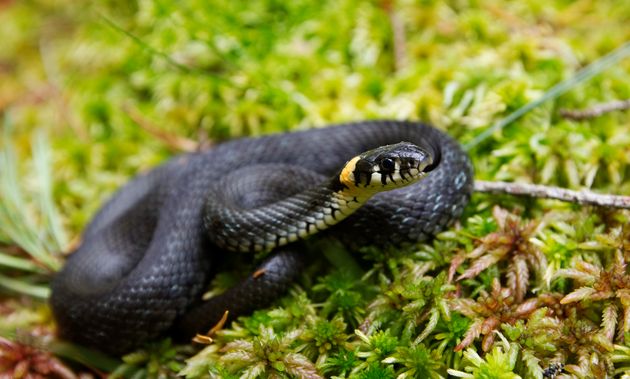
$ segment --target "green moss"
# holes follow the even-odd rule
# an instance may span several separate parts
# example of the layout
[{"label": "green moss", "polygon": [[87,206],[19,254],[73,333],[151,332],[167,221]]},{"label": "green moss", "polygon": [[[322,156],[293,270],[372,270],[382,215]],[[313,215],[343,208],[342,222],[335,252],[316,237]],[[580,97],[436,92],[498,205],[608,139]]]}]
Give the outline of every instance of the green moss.
[{"label": "green moss", "polygon": [[[9,1],[0,6],[0,31],[4,43],[0,53],[0,113],[4,122],[0,136],[0,296],[0,333],[21,339],[17,328],[51,336],[51,323],[44,300],[52,276],[96,210],[113,191],[138,172],[149,169],[201,139],[223,140],[368,118],[411,118],[431,122],[466,144],[485,136],[470,152],[478,179],[528,182],[622,194],[630,194],[629,113],[621,111],[579,122],[562,118],[560,108],[581,108],[630,97],[630,60],[623,60],[585,82],[571,82],[568,90],[486,137],[483,133],[510,114],[544,95],[548,89],[629,40],[630,3],[623,1],[395,1],[391,2],[331,1],[213,1],[211,8],[205,1],[110,1],[79,7],[71,1]],[[187,377],[436,378],[452,375],[489,378],[540,377],[546,368],[559,367],[580,378],[628,374],[627,290],[623,281],[630,249],[627,212],[510,197],[475,194],[459,223],[428,244],[387,251],[366,247],[352,257],[343,249],[322,247],[330,264],[316,263],[308,268],[294,289],[274,306],[238,320],[213,336],[215,343],[196,353],[161,343],[126,357],[117,372],[149,376],[172,375],[181,368]],[[501,314],[493,319],[493,289],[501,293]],[[497,216],[497,205],[511,214],[512,224]],[[232,275],[223,275],[214,283],[223,288],[232,280]],[[402,29],[404,46],[394,43]]]}]

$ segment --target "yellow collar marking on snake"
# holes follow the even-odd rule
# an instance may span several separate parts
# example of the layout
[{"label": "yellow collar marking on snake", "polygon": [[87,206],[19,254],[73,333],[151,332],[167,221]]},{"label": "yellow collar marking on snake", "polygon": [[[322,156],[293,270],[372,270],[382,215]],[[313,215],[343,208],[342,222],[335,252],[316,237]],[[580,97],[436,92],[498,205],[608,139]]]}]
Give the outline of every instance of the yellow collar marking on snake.
[{"label": "yellow collar marking on snake", "polygon": [[356,156],[347,162],[340,174],[339,179],[342,184],[349,188],[356,187],[355,182],[354,172],[356,168],[356,164],[359,160],[361,156]]},{"label": "yellow collar marking on snake", "polygon": [[357,163],[361,158],[361,156],[356,156],[347,162],[339,175],[339,181],[345,188],[337,192],[337,199],[341,198],[345,201],[341,202],[344,206],[349,205],[353,209],[358,207],[350,205],[354,203],[361,204],[370,197],[374,195],[377,191],[372,191],[368,188],[359,187],[356,183],[355,172]]}]

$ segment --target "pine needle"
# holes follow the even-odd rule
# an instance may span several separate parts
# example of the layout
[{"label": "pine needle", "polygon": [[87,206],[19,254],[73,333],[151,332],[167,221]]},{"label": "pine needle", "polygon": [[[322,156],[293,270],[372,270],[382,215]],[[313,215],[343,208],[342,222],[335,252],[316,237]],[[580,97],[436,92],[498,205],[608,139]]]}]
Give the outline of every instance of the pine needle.
[{"label": "pine needle", "polygon": [[[55,271],[60,267],[59,262],[53,255],[49,254],[38,231],[40,230],[29,215],[27,211],[28,207],[20,187],[17,172],[17,163],[15,152],[10,144],[6,144],[0,152],[0,170],[3,174],[0,177],[0,225],[2,225],[2,234],[29,254],[37,261],[41,263],[50,270]],[[5,134],[8,134],[9,127],[5,127]]]},{"label": "pine needle", "polygon": [[5,276],[0,274],[0,287],[8,289],[15,292],[42,299],[47,299],[50,294],[50,290],[46,284],[39,285],[31,283],[27,278],[23,277],[17,278],[13,278]]},{"label": "pine needle", "polygon": [[0,212],[1,237],[15,245],[22,252],[22,256],[5,251],[0,251],[0,287],[29,296],[45,299],[49,296],[49,290],[46,285],[40,284],[46,282],[50,274],[58,270],[61,264],[59,257],[55,254],[66,244],[66,237],[61,224],[59,214],[54,204],[52,192],[52,177],[50,169],[51,153],[43,135],[38,134],[33,141],[33,175],[36,185],[29,197],[25,192],[18,177],[18,159],[10,138],[12,127],[8,113],[4,118],[3,143],[0,149]]},{"label": "pine needle", "polygon": [[51,155],[50,148],[43,133],[37,133],[34,138],[32,144],[34,171],[34,175],[37,179],[38,186],[37,193],[44,224],[46,230],[50,233],[51,241],[47,241],[47,246],[48,251],[62,251],[67,244],[67,237],[62,225],[53,197],[52,179],[51,172]]},{"label": "pine needle", "polygon": [[17,257],[7,253],[0,251],[0,267],[10,268],[33,273],[45,273],[45,271],[31,260],[25,258]]}]

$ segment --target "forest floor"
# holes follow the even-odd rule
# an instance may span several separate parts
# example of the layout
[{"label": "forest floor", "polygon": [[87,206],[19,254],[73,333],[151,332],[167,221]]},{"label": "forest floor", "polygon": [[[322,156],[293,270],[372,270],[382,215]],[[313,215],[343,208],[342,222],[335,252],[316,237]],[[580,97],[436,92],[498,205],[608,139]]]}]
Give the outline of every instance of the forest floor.
[{"label": "forest floor", "polygon": [[[131,177],[179,154],[233,138],[320,127],[333,123],[379,118],[424,120],[451,134],[468,149],[478,180],[530,183],[630,196],[630,95],[630,35],[630,2],[609,0],[443,1],[380,0],[297,1],[171,0],[127,2],[115,0],[88,5],[66,0],[0,1],[0,243],[0,377],[112,377],[266,378],[587,378],[630,377],[630,235],[628,210],[476,192],[459,222],[430,243],[386,252],[367,247],[354,255],[337,246],[314,244],[312,248],[325,250],[321,261],[308,268],[290,292],[272,307],[241,318],[214,334],[209,345],[176,345],[166,338],[119,359],[58,340],[48,303],[50,280],[80,239],[81,231],[103,202]],[[216,290],[235,280],[236,272],[221,274],[214,282]],[[525,107],[522,117],[504,120]],[[613,60],[600,59],[617,50]],[[584,118],[575,110],[591,110]]]}]

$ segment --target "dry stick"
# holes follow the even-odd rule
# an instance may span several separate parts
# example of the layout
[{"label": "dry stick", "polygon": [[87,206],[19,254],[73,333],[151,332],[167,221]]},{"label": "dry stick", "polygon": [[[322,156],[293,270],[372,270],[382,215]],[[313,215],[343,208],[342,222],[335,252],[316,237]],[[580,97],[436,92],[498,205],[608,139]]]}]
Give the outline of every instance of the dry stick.
[{"label": "dry stick", "polygon": [[630,99],[625,100],[621,100],[604,103],[597,104],[588,109],[578,110],[574,110],[564,109],[560,110],[560,115],[565,118],[578,121],[601,116],[601,115],[615,111],[624,110],[630,109]]},{"label": "dry stick", "polygon": [[382,0],[381,6],[387,14],[390,20],[390,24],[392,29],[392,39],[394,54],[394,63],[396,71],[400,71],[406,65],[406,38],[404,24],[395,9],[395,0]]},{"label": "dry stick", "polygon": [[148,120],[135,108],[129,104],[124,104],[122,108],[130,118],[132,120],[143,129],[161,141],[165,143],[168,148],[176,152],[184,151],[185,152],[193,152],[203,150],[210,146],[211,144],[210,140],[205,135],[202,139],[200,135],[201,142],[194,141],[194,140],[169,133],[159,128]]},{"label": "dry stick", "polygon": [[519,196],[554,199],[567,202],[577,203],[583,205],[591,205],[603,207],[630,209],[630,196],[624,196],[604,194],[600,194],[585,190],[576,191],[563,188],[531,184],[507,182],[495,182],[475,180],[475,191],[479,192],[497,194],[507,194]]}]

